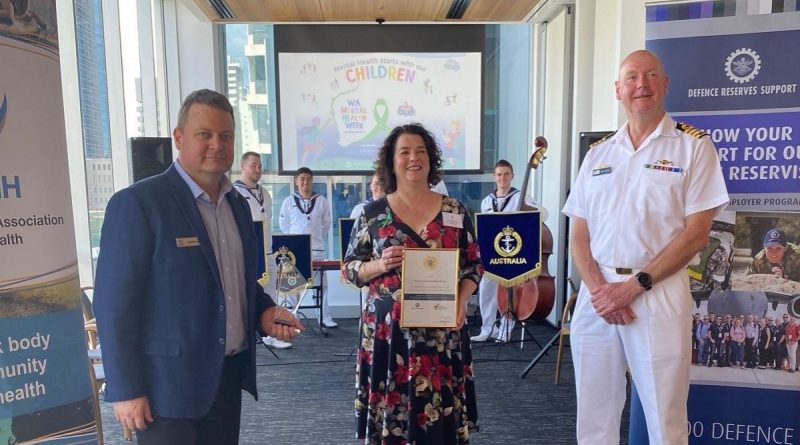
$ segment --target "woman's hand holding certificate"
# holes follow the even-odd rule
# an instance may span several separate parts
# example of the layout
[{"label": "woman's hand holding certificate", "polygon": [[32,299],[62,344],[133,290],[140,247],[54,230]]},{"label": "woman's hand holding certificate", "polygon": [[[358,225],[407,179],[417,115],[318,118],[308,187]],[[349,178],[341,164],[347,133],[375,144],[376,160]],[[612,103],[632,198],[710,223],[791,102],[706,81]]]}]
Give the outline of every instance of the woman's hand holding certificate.
[{"label": "woman's hand holding certificate", "polygon": [[458,292],[458,279],[459,249],[406,248],[403,255],[401,293],[401,327],[452,328],[457,327],[464,317],[458,312],[464,312],[459,303]]}]

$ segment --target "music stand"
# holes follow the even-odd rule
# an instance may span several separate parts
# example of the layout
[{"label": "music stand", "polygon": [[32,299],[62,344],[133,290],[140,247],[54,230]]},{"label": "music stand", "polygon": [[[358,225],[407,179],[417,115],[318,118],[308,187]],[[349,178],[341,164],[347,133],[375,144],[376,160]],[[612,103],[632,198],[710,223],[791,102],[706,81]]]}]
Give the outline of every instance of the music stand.
[{"label": "music stand", "polygon": [[[284,295],[283,299],[280,302],[281,305],[292,313],[296,317],[302,318],[305,322],[309,319],[303,312],[299,312],[302,302],[307,294],[312,288],[309,281],[306,281],[304,287],[298,295]],[[284,277],[286,270],[278,266],[278,280]],[[293,296],[297,296],[297,302],[293,305],[291,301]],[[276,287],[276,293],[280,294],[281,290],[279,283]],[[321,332],[314,331],[315,335],[319,336]],[[288,294],[288,291],[284,290],[284,294]]]},{"label": "music stand", "polygon": [[[338,225],[339,223],[340,243],[339,248],[340,256],[340,270],[344,270],[344,260],[356,220],[355,218],[339,218]],[[362,315],[364,304],[364,299],[363,288],[355,288],[358,290],[359,298],[358,335],[356,342],[349,354],[337,353],[333,355],[338,356],[346,356],[348,361],[353,356],[361,343],[361,338],[363,326],[363,319]]]},{"label": "music stand", "polygon": [[[257,273],[259,277],[264,276],[268,270],[269,248],[266,243],[267,238],[266,233],[266,229],[263,221],[253,221],[256,237],[258,241],[257,245],[258,257],[258,268]],[[277,360],[279,357],[272,347],[265,342],[261,336],[257,334],[257,342],[262,344]],[[131,138],[132,142],[135,138]],[[277,298],[277,293],[275,297]]]},{"label": "music stand", "polygon": [[[540,361],[543,356],[547,354],[548,350],[558,341],[561,335],[561,327],[559,326],[556,333],[541,350],[537,356],[532,359],[526,367],[520,374],[520,378],[524,379],[530,370]],[[567,278],[567,281],[571,288],[573,292],[577,294],[578,290],[571,278]]]},{"label": "music stand", "polygon": [[[485,270],[483,278],[497,282],[505,294],[505,301],[499,296],[498,302],[502,310],[502,318],[506,320],[505,326],[501,326],[499,337],[508,341],[500,342],[501,346],[507,343],[517,343],[511,340],[511,322],[519,322],[522,327],[522,335],[519,341],[520,347],[524,347],[526,333],[538,347],[543,347],[528,329],[527,320],[537,308],[529,308],[530,300],[523,295],[515,301],[514,286],[532,280],[536,280],[540,272],[547,269],[543,265],[541,225],[541,215],[540,211],[516,210],[515,211],[478,213],[476,217],[477,240],[483,257]],[[495,361],[499,360],[501,349],[498,348]],[[526,320],[520,320],[518,316],[520,312]],[[529,175],[526,173],[525,184]]]},{"label": "music stand", "polygon": [[[495,343],[485,342],[480,346],[481,350],[488,345],[492,345],[498,349],[495,358],[495,362],[499,361],[500,354],[504,346],[519,343],[520,349],[524,348],[526,334],[540,349],[544,348],[541,344],[530,331],[528,327],[528,320],[519,320],[516,316],[516,312],[514,311],[513,294],[512,288],[504,286],[506,294],[506,311],[501,314],[500,324],[503,325],[502,318],[508,319],[521,326],[521,336],[519,340],[512,340],[511,336],[512,331],[507,320],[502,331],[499,325],[497,331],[503,338],[507,338],[507,341],[501,341],[495,337]],[[524,360],[513,360],[516,362],[521,362]]]},{"label": "music stand", "polygon": [[[278,266],[276,289],[278,296],[282,292],[284,296],[280,303],[296,316],[302,316],[305,320],[309,319],[299,309],[317,308],[320,312],[319,325],[320,332],[327,336],[327,331],[322,324],[321,295],[315,305],[306,305],[302,304],[309,290],[317,288],[313,282],[313,269],[311,253],[311,236],[307,234],[282,234],[273,236],[272,247],[274,254],[274,260]],[[291,302],[296,295],[296,302]]]}]

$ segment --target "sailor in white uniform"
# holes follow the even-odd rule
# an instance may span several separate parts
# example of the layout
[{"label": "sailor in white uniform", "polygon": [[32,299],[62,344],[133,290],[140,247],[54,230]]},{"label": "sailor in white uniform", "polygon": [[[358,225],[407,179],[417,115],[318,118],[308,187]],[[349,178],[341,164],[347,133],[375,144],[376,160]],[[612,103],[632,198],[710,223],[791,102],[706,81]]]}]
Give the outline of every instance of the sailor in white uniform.
[{"label": "sailor in white uniform", "polygon": [[377,174],[376,174],[371,177],[370,188],[372,197],[355,205],[350,214],[350,218],[358,218],[361,214],[365,205],[370,202],[381,198],[385,196],[382,184]]},{"label": "sailor in white uniform", "polygon": [[441,194],[445,196],[449,196],[444,179],[442,179],[436,184],[432,187],[431,186],[431,190],[437,193]]},{"label": "sailor in white uniform", "polygon": [[[479,335],[471,337],[471,341],[480,342],[493,338],[502,342],[507,342],[511,332],[515,325],[514,320],[502,314],[499,327],[495,325],[498,308],[498,283],[484,277],[480,282],[478,295],[482,322],[481,331]],[[481,213],[499,213],[519,210],[522,193],[510,185],[514,177],[513,167],[508,161],[501,159],[495,164],[494,177],[497,189],[483,199],[480,209]],[[530,196],[526,196],[525,203],[534,208],[539,207]],[[540,207],[542,221],[547,219],[547,211]]]},{"label": "sailor in white uniform", "polygon": [[[373,174],[370,184],[370,188],[372,196],[371,198],[355,205],[350,214],[350,218],[356,219],[360,217],[365,205],[373,201],[384,197],[385,193],[383,189],[383,185],[378,174]],[[369,286],[365,286],[360,289],[362,310],[363,310],[366,303],[369,290]],[[358,224],[356,221],[356,227]]]},{"label": "sailor in white uniform", "polygon": [[[263,261],[268,272],[269,280],[263,287],[266,293],[274,298],[278,297],[276,290],[277,268],[271,251],[272,239],[271,221],[272,199],[270,193],[259,184],[263,172],[260,154],[250,151],[243,154],[241,158],[241,178],[233,183],[234,188],[246,199],[250,207],[253,222],[261,222],[263,233],[263,248],[259,249],[259,253],[265,255],[259,262]],[[271,337],[263,337],[263,341],[268,345],[280,349],[290,348],[293,344]],[[261,268],[260,273],[265,270]]]},{"label": "sailor in white uniform", "polygon": [[[279,219],[281,232],[285,234],[311,234],[312,260],[325,260],[325,240],[332,223],[330,206],[326,197],[312,192],[313,178],[313,172],[308,167],[302,167],[297,170],[294,180],[296,189],[295,193],[285,199],[282,204]],[[323,289],[322,304],[323,318],[322,323],[325,327],[334,328],[339,326],[330,315],[327,295],[328,291],[327,281],[323,272],[314,272],[314,283],[322,283]]]}]

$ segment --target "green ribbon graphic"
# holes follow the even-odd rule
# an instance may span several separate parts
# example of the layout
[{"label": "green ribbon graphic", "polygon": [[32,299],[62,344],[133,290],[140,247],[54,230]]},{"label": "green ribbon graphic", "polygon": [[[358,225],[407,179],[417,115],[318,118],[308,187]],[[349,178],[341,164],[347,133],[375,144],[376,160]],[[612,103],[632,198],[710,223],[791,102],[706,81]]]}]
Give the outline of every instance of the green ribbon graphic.
[{"label": "green ribbon graphic", "polygon": [[389,111],[388,105],[383,98],[379,98],[375,103],[373,110],[373,116],[376,122],[374,128],[365,136],[360,141],[370,140],[376,136],[384,137],[391,130],[388,125]]}]

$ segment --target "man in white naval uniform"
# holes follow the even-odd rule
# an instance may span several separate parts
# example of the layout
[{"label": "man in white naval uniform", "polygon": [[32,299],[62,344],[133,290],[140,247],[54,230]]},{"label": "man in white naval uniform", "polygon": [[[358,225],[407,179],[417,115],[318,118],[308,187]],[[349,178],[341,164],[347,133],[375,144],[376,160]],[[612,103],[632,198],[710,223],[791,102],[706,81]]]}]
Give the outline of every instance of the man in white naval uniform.
[{"label": "man in white naval uniform", "polygon": [[[498,307],[498,282],[482,277],[479,287],[479,304],[482,320],[481,334],[470,338],[476,342],[483,342],[490,338],[494,338],[502,342],[507,342],[516,322],[501,314],[499,329],[495,324]],[[515,211],[519,210],[522,193],[510,185],[514,177],[513,166],[508,161],[501,159],[496,163],[494,171],[494,180],[497,188],[483,199],[480,208],[480,213],[497,213]],[[525,203],[532,207],[539,207],[530,196],[526,194]],[[547,219],[547,211],[541,207],[542,222]]]},{"label": "man in white naval uniform", "polygon": [[630,370],[644,409],[650,443],[662,445],[687,444],[687,405],[691,352],[691,298],[686,265],[707,245],[712,221],[729,202],[717,153],[708,135],[688,125],[677,123],[663,110],[668,81],[659,58],[644,49],[633,52],[623,60],[615,86],[617,99],[623,103],[628,121],[619,130],[595,144],[586,157],[562,212],[571,218],[571,252],[582,282],[571,326],[571,339],[576,378],[578,443],[584,445],[620,444],[619,426],[626,395],[626,368]]},{"label": "man in white naval uniform", "polygon": [[[285,234],[311,234],[312,260],[325,260],[325,240],[332,223],[331,211],[328,201],[324,196],[312,192],[313,180],[313,173],[308,167],[301,167],[296,172],[294,178],[296,190],[294,194],[286,198],[282,204],[279,219],[280,231]],[[314,272],[314,282],[322,284],[324,290],[322,298],[323,326],[330,328],[339,327],[330,315],[327,296],[328,288],[324,272]]]},{"label": "man in white naval uniform", "polygon": [[449,196],[444,179],[443,179],[438,182],[438,183],[431,187],[431,190],[437,193],[441,194],[445,196]]},{"label": "man in white naval uniform", "polygon": [[[370,184],[370,188],[372,196],[370,199],[361,202],[355,205],[351,211],[350,218],[358,218],[361,214],[365,205],[370,202],[381,198],[385,196],[385,192],[383,190],[383,186],[380,179],[377,174],[372,176]],[[368,287],[364,287],[366,288],[361,289],[368,289]]]},{"label": "man in white naval uniform", "polygon": [[[234,188],[246,199],[251,211],[252,221],[257,222],[262,222],[264,246],[263,250],[259,248],[259,254],[268,253],[259,261],[264,261],[269,277],[269,282],[263,286],[265,292],[273,298],[277,298],[276,286],[277,268],[271,253],[272,238],[271,221],[272,199],[270,194],[259,183],[263,173],[260,155],[250,150],[241,156],[241,178],[233,183]],[[268,336],[262,339],[268,345],[280,349],[290,348],[293,344]],[[259,269],[259,273],[264,272]]]},{"label": "man in white naval uniform", "polygon": [[[381,179],[378,174],[374,174],[371,179],[370,186],[372,197],[355,205],[350,214],[350,218],[356,219],[360,217],[364,207],[368,203],[382,198],[386,195],[383,189],[383,185]],[[365,286],[360,289],[361,297],[361,307],[363,312],[365,307],[369,290],[369,286]]]}]

